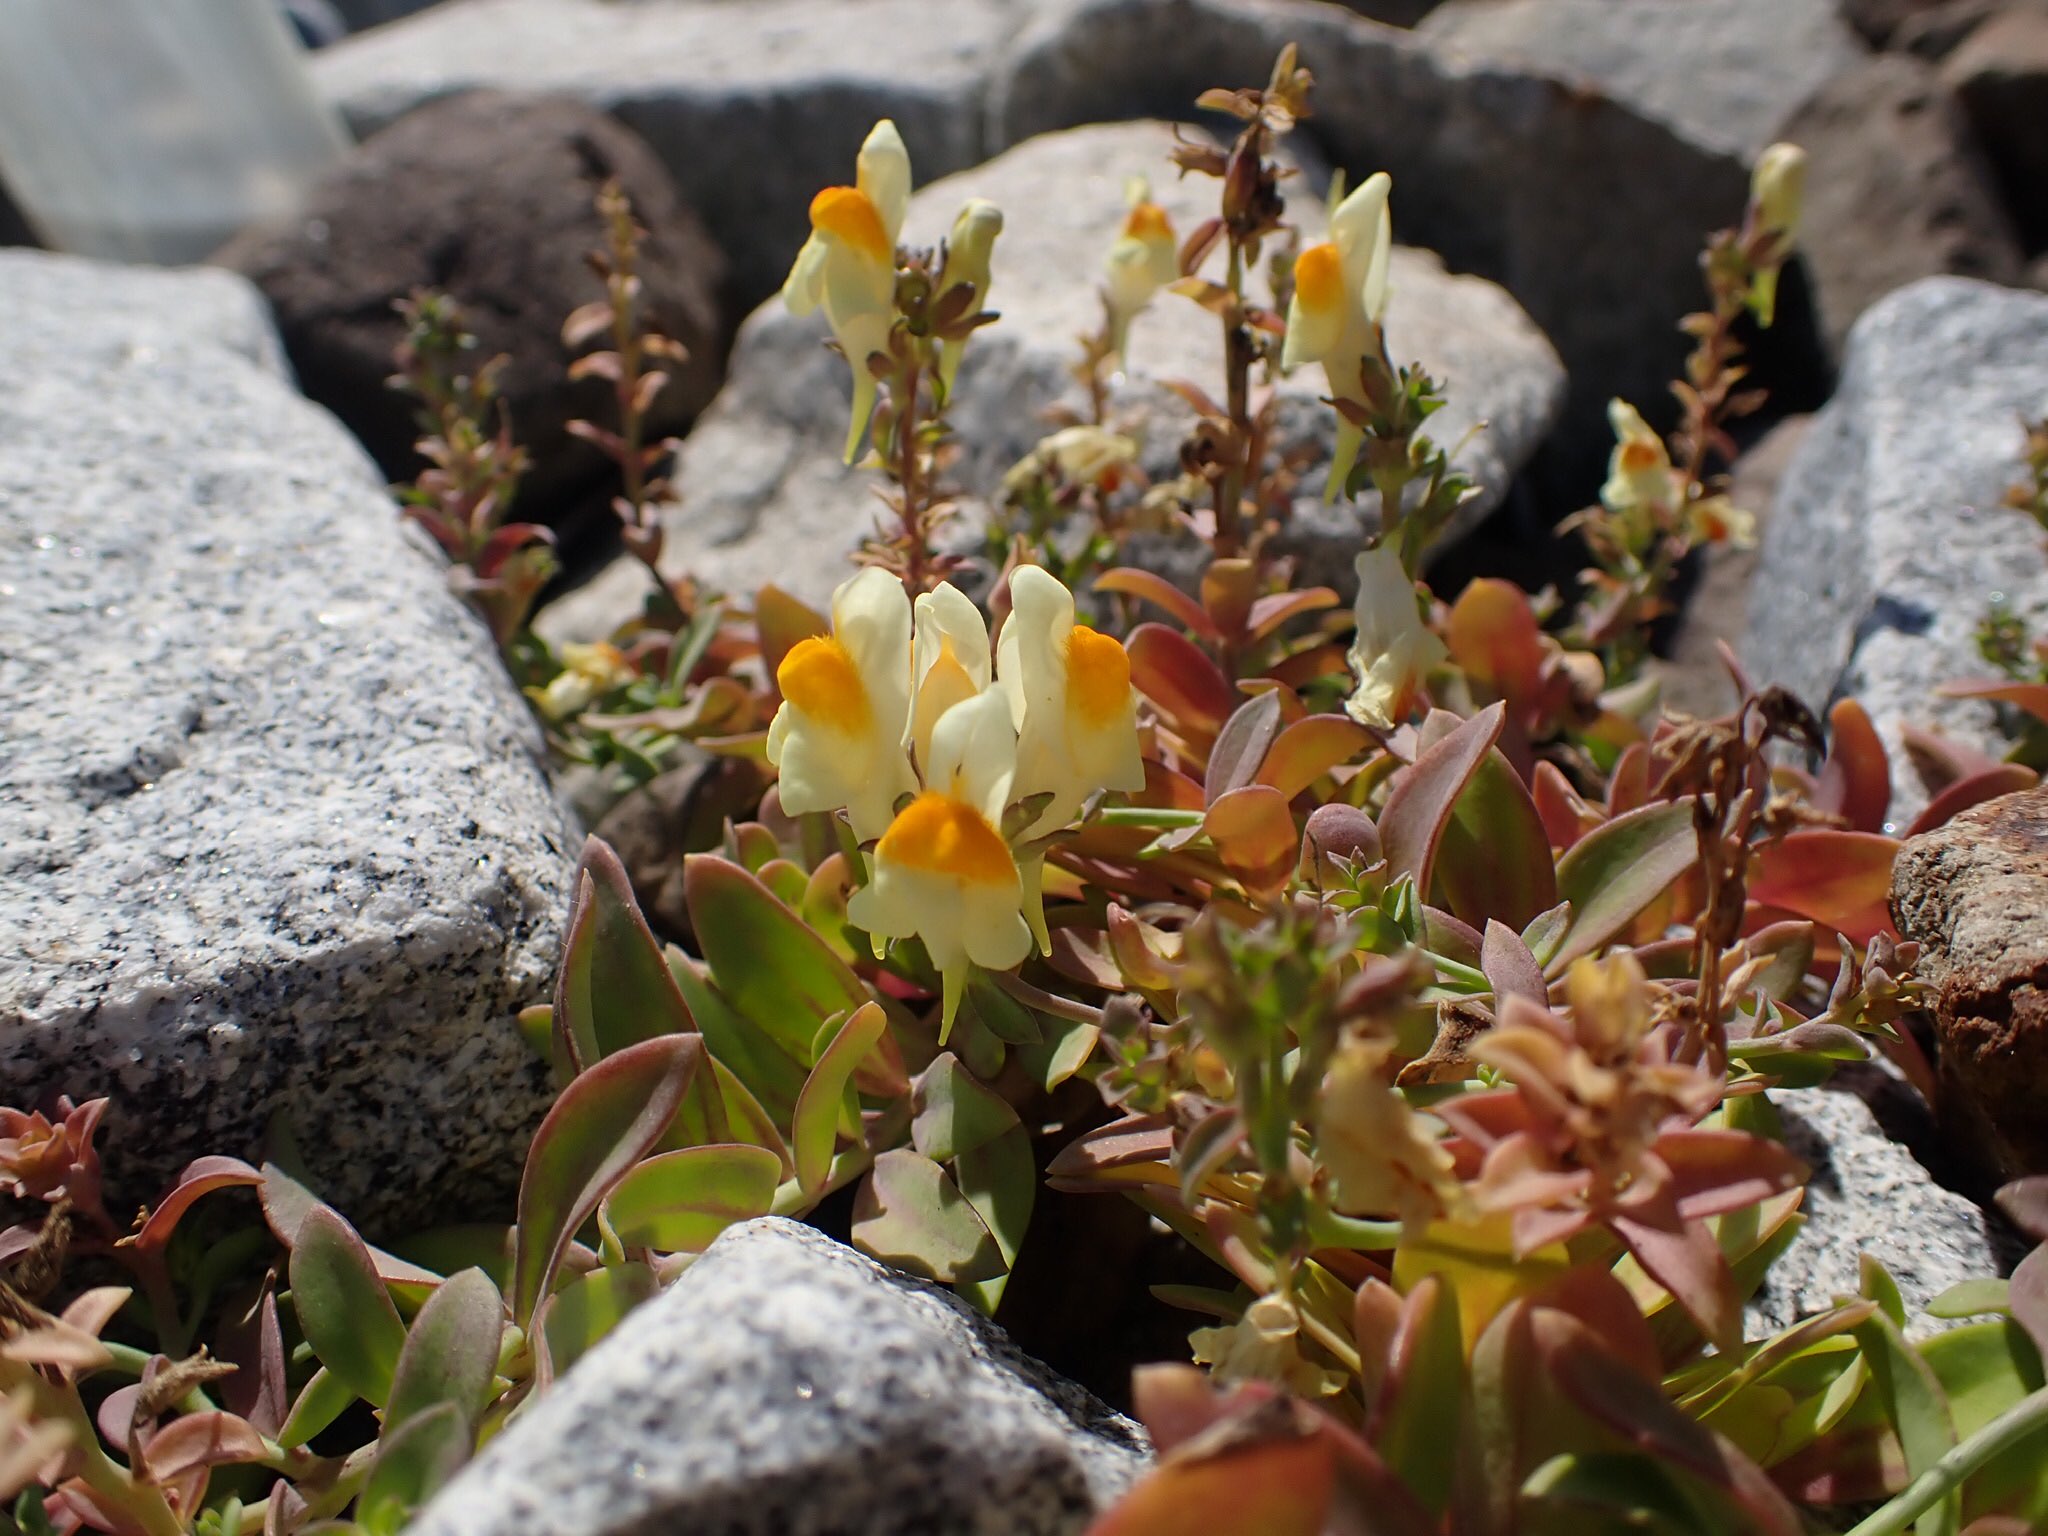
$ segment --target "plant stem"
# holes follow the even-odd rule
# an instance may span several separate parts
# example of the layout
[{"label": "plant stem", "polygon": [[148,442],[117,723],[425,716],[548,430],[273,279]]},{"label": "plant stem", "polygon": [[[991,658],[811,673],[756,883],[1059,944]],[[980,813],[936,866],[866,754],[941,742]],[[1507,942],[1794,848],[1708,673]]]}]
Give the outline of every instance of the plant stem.
[{"label": "plant stem", "polygon": [[1851,1529],[1845,1536],[1892,1536],[1905,1531],[1923,1513],[1952,1492],[1983,1465],[2037,1431],[2048,1430],[2048,1388],[2042,1388],[2023,1399],[1950,1450],[1883,1507]]},{"label": "plant stem", "polygon": [[920,505],[920,458],[917,440],[917,413],[922,361],[914,347],[899,382],[896,430],[899,456],[898,480],[902,500],[901,515],[905,584],[914,596],[925,591],[926,537]]},{"label": "plant stem", "polygon": [[1246,344],[1243,298],[1244,261],[1242,248],[1233,234],[1229,244],[1229,259],[1226,283],[1232,297],[1222,317],[1224,335],[1227,412],[1234,431],[1230,457],[1217,488],[1214,554],[1221,559],[1238,555],[1242,542],[1240,510],[1246,482],[1246,463],[1252,431],[1248,410],[1250,351]]},{"label": "plant stem", "polygon": [[988,975],[998,987],[1026,1006],[1072,1022],[1100,1027],[1103,1020],[1102,1010],[1062,997],[1034,986],[1010,972],[990,971]]}]

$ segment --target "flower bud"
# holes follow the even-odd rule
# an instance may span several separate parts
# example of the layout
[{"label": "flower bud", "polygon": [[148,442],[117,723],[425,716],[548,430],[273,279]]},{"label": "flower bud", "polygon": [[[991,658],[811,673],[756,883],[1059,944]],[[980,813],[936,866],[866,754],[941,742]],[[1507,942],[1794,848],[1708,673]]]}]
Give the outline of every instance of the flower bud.
[{"label": "flower bud", "polygon": [[1796,234],[1800,219],[1807,162],[1806,153],[1796,145],[1781,142],[1770,145],[1760,157],[1753,172],[1751,188],[1751,202],[1758,228],[1789,243]]}]

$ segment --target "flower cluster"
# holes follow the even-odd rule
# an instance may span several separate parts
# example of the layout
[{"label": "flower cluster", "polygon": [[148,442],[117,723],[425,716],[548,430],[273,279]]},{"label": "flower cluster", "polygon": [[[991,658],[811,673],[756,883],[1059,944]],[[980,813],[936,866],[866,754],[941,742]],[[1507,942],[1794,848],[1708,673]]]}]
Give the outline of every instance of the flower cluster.
[{"label": "flower cluster", "polygon": [[1727,543],[1746,548],[1755,542],[1754,515],[1735,506],[1725,494],[1690,495],[1692,477],[1674,465],[1664,439],[1649,426],[1632,404],[1618,398],[1609,401],[1609,420],[1617,442],[1610,456],[1609,475],[1600,492],[1602,505],[1612,515],[1626,547],[1643,547],[1660,534],[1681,530],[1690,542]]},{"label": "flower cluster", "polygon": [[873,843],[868,883],[852,897],[848,916],[877,940],[918,937],[943,979],[943,1029],[949,1029],[972,966],[1009,970],[1029,955],[1034,935],[1047,950],[1040,886],[1041,840],[1071,823],[1087,799],[1102,790],[1134,790],[1144,785],[1129,661],[1119,641],[1076,622],[1072,595],[1041,568],[1024,566],[1010,575],[1011,613],[995,645],[976,605],[948,583],[911,601],[900,580],[880,569],[863,570],[834,593],[831,634],[805,639],[790,651],[776,672],[783,701],[768,731],[768,756],[781,775],[781,804],[791,813],[844,811],[857,839]]}]

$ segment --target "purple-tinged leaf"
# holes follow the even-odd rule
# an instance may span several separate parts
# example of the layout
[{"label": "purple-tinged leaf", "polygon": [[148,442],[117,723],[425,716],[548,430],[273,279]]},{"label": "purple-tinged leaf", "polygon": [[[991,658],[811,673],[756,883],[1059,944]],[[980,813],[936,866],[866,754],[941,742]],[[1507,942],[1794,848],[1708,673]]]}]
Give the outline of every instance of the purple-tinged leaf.
[{"label": "purple-tinged leaf", "polygon": [[2030,789],[2038,782],[2039,776],[2032,768],[2013,763],[2000,763],[1986,770],[1951,783],[1933,796],[1903,834],[1907,837],[1916,836],[1944,825],[1963,811],[2001,796]]},{"label": "purple-tinged leaf", "polygon": [[263,1173],[240,1159],[223,1156],[206,1156],[193,1161],[180,1173],[174,1186],[150,1213],[130,1240],[134,1248],[145,1253],[162,1251],[184,1214],[200,1197],[222,1188],[259,1186],[263,1181]]},{"label": "purple-tinged leaf", "polygon": [[165,1483],[198,1468],[265,1460],[269,1452],[262,1435],[247,1422],[233,1414],[215,1410],[183,1415],[151,1435],[144,1449],[144,1459],[152,1477]]},{"label": "purple-tinged leaf", "polygon": [[[1273,743],[1257,773],[1257,781],[1272,786],[1291,801],[1333,768],[1349,763],[1374,742],[1370,732],[1346,716],[1316,713],[1287,724]],[[1352,809],[1335,805],[1323,808]]]},{"label": "purple-tinged leaf", "polygon": [[1413,876],[1418,900],[1427,900],[1438,847],[1456,804],[1503,729],[1504,709],[1498,702],[1461,724],[1423,753],[1397,777],[1377,823],[1388,862],[1390,877]]},{"label": "purple-tinged leaf", "polygon": [[1094,582],[1094,590],[1140,598],[1162,608],[1185,627],[1201,638],[1213,640],[1221,638],[1221,632],[1197,600],[1156,573],[1137,568],[1119,567],[1102,573]]},{"label": "purple-tinged leaf", "polygon": [[1545,829],[1526,785],[1497,747],[1485,753],[1464,792],[1457,799],[1437,857],[1435,881],[1452,911],[1474,925],[1497,918],[1518,930],[1555,905],[1558,899],[1555,865]]},{"label": "purple-tinged leaf", "polygon": [[1548,990],[1542,970],[1530,948],[1516,931],[1496,919],[1488,918],[1479,954],[1481,968],[1494,989],[1497,1004],[1504,1004],[1509,997],[1520,996],[1539,1006],[1547,1006]]},{"label": "purple-tinged leaf", "polygon": [[2015,1268],[2008,1283],[2008,1305],[2012,1317],[2027,1333],[2034,1342],[2044,1361],[2048,1361],[2048,1243],[2028,1254]]},{"label": "purple-tinged leaf", "polygon": [[1644,806],[1610,820],[1576,841],[1556,865],[1559,896],[1572,907],[1569,922],[1545,966],[1547,976],[1559,976],[1575,958],[1594,952],[1614,938],[1698,861],[1691,800]]},{"label": "purple-tinged leaf", "polygon": [[668,1035],[627,1047],[583,1072],[568,1085],[535,1134],[520,1187],[514,1261],[514,1318],[523,1328],[531,1319],[575,1233],[619,1179],[657,1144],[677,1111],[703,1055],[703,1041],[696,1035]]},{"label": "purple-tinged leaf", "polygon": [[1887,752],[1867,711],[1853,697],[1838,700],[1829,711],[1831,742],[1815,786],[1814,808],[1844,817],[1852,830],[1880,833],[1893,794]]},{"label": "purple-tinged leaf", "polygon": [[1227,720],[1210,752],[1204,779],[1204,798],[1209,804],[1254,781],[1281,729],[1281,696],[1278,690],[1268,690],[1247,699]]},{"label": "purple-tinged leaf", "polygon": [[1371,1440],[1388,1466],[1432,1516],[1441,1517],[1449,1503],[1455,1462],[1445,1449],[1457,1443],[1465,1394],[1465,1358],[1458,1298],[1439,1275],[1423,1277],[1404,1300],[1399,1324],[1391,1342],[1389,1366],[1373,1411]]}]

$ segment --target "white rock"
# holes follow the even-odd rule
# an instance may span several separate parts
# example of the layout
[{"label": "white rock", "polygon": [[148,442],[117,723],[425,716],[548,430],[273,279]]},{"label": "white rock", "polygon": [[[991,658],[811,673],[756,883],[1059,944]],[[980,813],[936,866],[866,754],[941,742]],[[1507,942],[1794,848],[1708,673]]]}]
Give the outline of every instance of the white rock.
[{"label": "white rock", "polygon": [[1808,1162],[1813,1172],[1802,1209],[1806,1225],[1768,1272],[1765,1287],[1746,1309],[1747,1336],[1755,1340],[1859,1292],[1861,1259],[1866,1254],[1882,1263],[1897,1283],[1907,1309],[1909,1335],[1919,1338],[1943,1325],[1922,1315],[1926,1304],[1959,1281],[2002,1274],[2000,1243],[1981,1208],[1941,1186],[1904,1147],[1889,1138],[1857,1092],[1829,1088],[1774,1091],[1789,1148]]},{"label": "white rock", "polygon": [[1990,671],[1975,651],[1974,632],[1997,596],[2040,633],[2048,633],[2048,569],[2039,528],[2026,516],[2000,504],[2005,490],[2024,478],[2022,418],[2048,415],[2048,295],[2015,291],[1968,279],[1935,277],[1901,289],[1871,308],[1852,329],[1839,391],[1802,443],[1783,482],[1765,535],[1743,652],[1763,680],[1784,682],[1817,708],[1841,693],[1859,697],[1879,727],[1895,763],[1892,819],[1908,823],[1926,799],[1901,750],[1904,725],[1930,726],[1995,755],[2004,750],[1990,705],[1937,697],[1941,684]]},{"label": "white rock", "polygon": [[0,1072],[8,1101],[25,1105],[46,1090],[114,1098],[106,1150],[116,1211],[161,1193],[161,1181],[199,1153],[254,1153],[274,1112],[289,1119],[324,1190],[371,1225],[482,1206],[515,1179],[524,1140],[547,1101],[544,1083],[510,1025],[514,1009],[545,997],[576,843],[539,767],[535,732],[484,631],[446,591],[440,565],[405,535],[372,467],[338,425],[279,377],[278,348],[254,289],[225,273],[141,271],[12,251],[0,254],[0,688],[9,716],[0,740]]},{"label": "white rock", "polygon": [[635,1312],[449,1484],[408,1529],[412,1536],[882,1536],[926,1532],[981,1536],[1070,1536],[1133,1480],[1146,1460],[1142,1429],[1016,1351],[1000,1330],[939,1288],[895,1274],[811,1229],[782,1219],[761,1219],[728,1230],[660,1297]]}]

